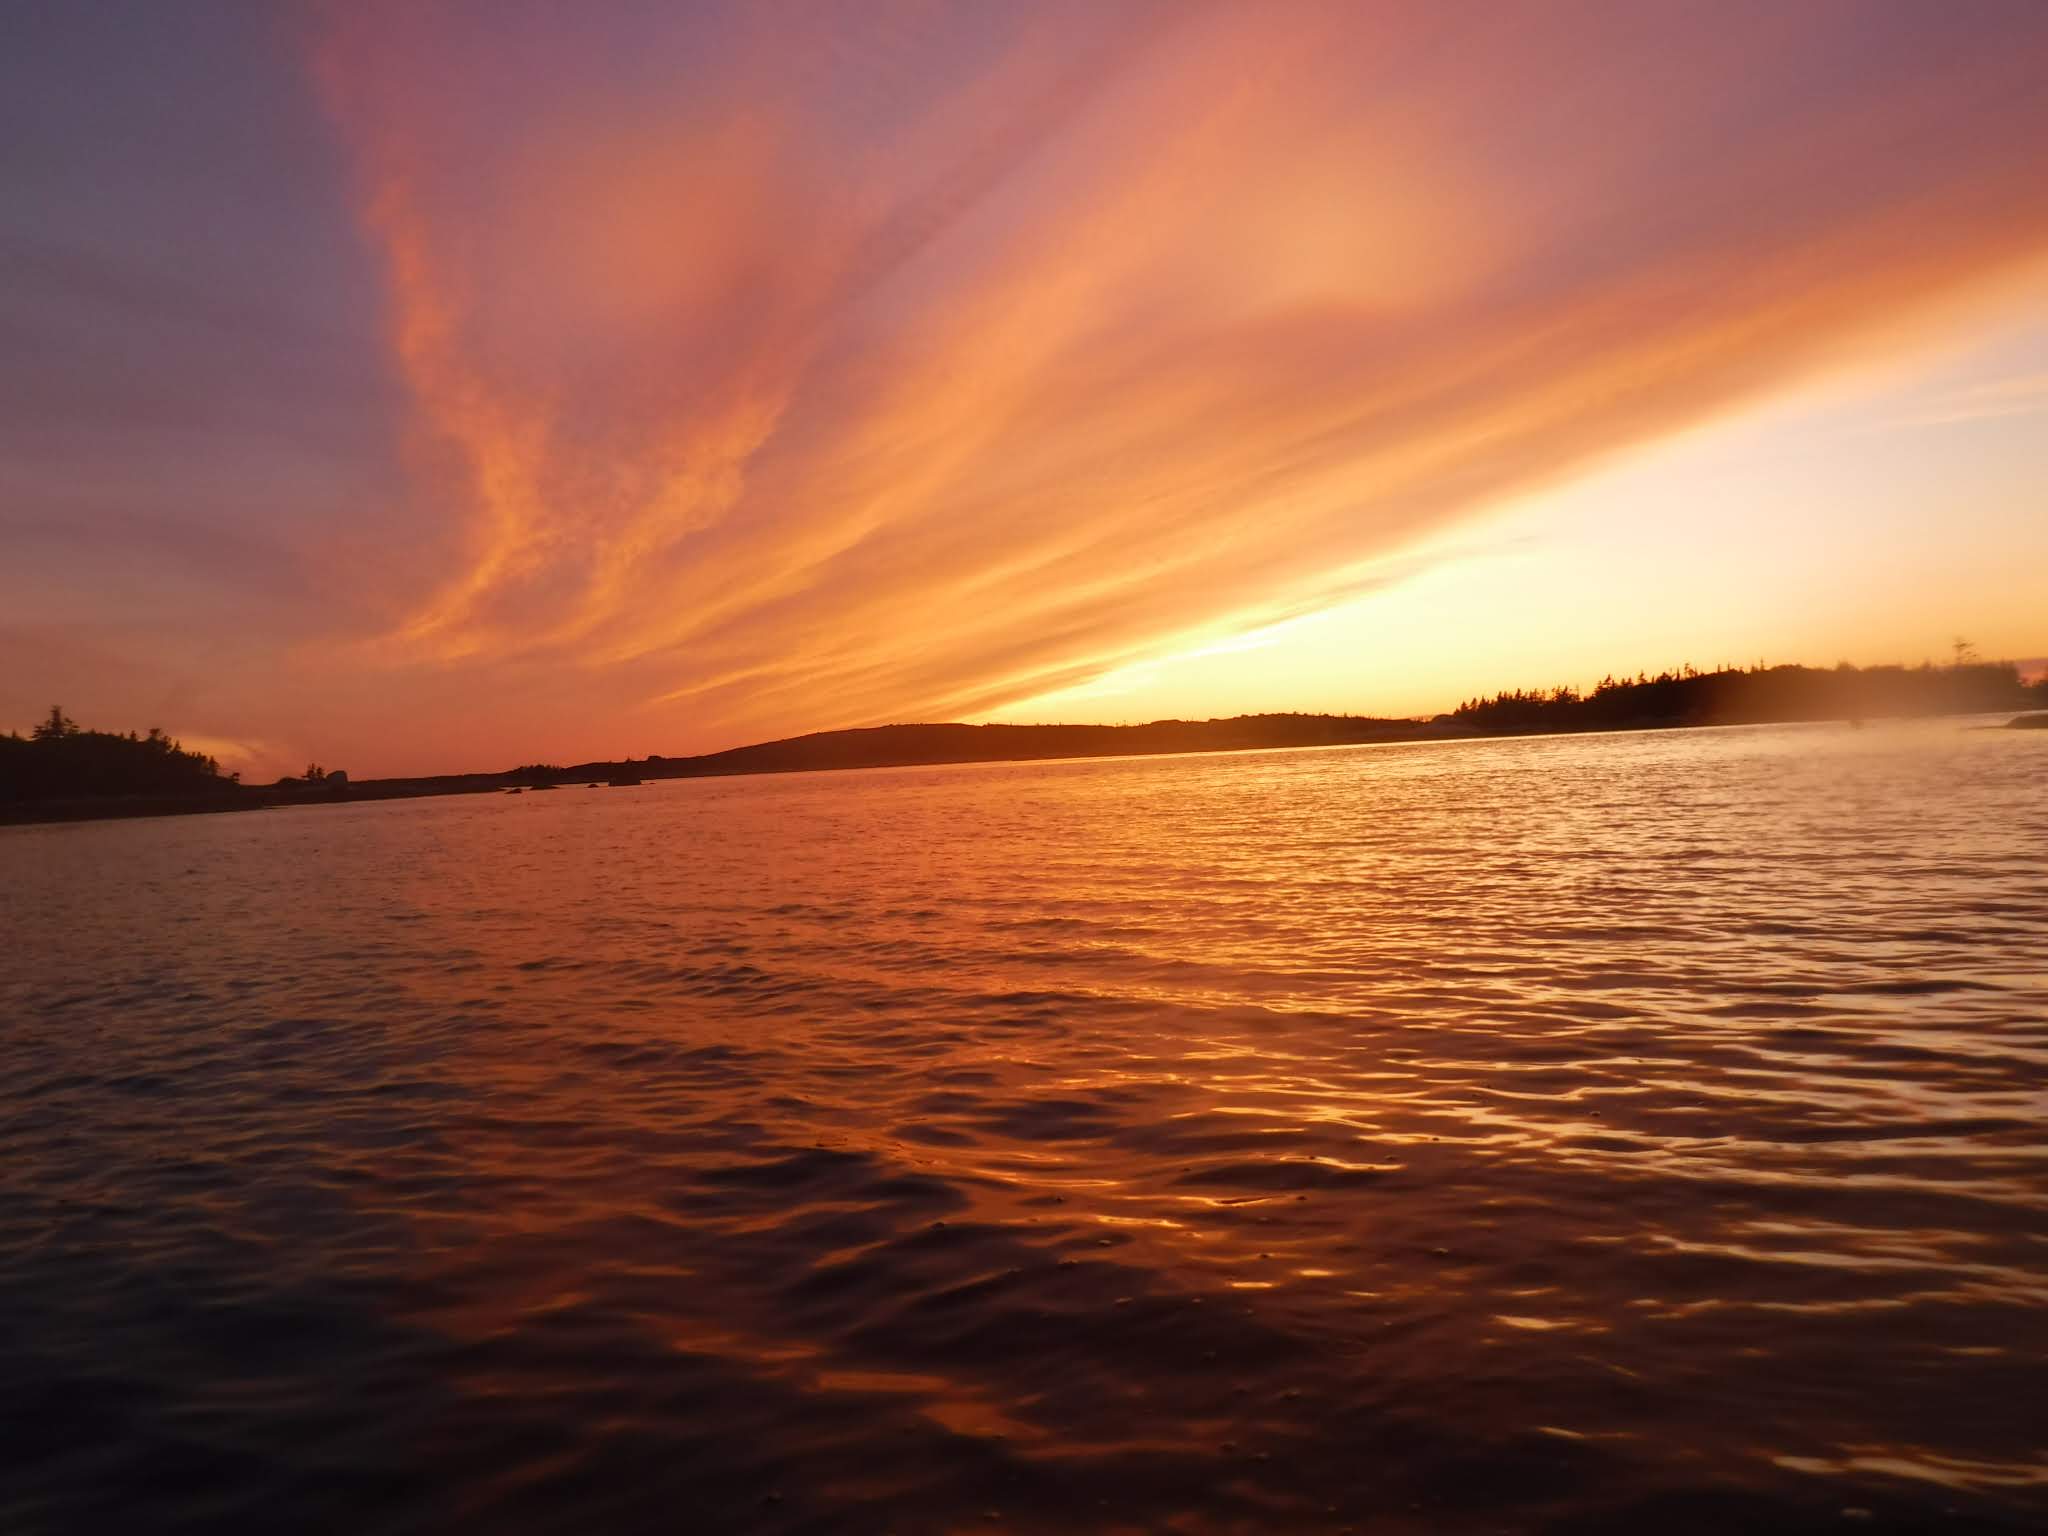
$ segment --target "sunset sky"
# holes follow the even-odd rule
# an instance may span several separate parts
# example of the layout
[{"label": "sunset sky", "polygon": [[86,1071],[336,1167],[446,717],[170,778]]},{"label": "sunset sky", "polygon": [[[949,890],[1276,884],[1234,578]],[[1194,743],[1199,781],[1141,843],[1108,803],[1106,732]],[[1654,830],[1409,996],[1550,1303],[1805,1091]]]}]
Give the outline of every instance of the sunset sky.
[{"label": "sunset sky", "polygon": [[2048,4],[2012,3],[1456,4],[347,4],[305,9],[251,3],[15,6],[0,71],[0,727],[26,727],[55,700],[89,726],[162,726],[259,778],[317,759],[364,775],[705,750],[826,727],[925,719],[1128,720],[1274,709],[1430,713],[1475,692],[1691,662],[1944,660],[1959,633],[1990,658],[2048,655]]}]

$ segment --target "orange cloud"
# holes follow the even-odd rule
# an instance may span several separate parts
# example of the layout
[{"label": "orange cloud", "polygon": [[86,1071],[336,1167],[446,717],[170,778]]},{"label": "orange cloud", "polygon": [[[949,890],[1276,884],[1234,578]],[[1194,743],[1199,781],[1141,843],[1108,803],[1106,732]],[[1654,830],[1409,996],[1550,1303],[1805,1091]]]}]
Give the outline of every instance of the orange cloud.
[{"label": "orange cloud", "polygon": [[592,709],[643,708],[677,746],[870,720],[969,714],[1089,679],[1224,622],[1250,629],[1353,595],[1425,532],[1850,355],[1925,304],[2043,255],[2048,205],[2039,192],[2048,110],[2009,29],[1931,13],[1876,18],[1865,8],[1502,11],[1306,4],[1279,8],[783,12],[589,19],[350,6],[322,41],[319,71],[389,277],[392,352],[417,403],[423,558],[446,562],[378,652],[394,665],[545,672]]}]

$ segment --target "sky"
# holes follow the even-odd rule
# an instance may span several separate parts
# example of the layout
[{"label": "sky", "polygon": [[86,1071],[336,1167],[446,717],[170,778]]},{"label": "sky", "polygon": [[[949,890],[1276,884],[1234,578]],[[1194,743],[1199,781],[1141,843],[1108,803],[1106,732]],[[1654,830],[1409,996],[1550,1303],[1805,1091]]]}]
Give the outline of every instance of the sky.
[{"label": "sky", "polygon": [[1989,658],[2048,655],[2048,5],[2010,3],[1411,3],[686,5],[682,4],[9,4],[0,94],[0,727],[26,728],[54,702],[91,727],[161,726],[257,779],[318,760],[362,777],[699,751],[818,729],[916,719],[1131,720],[1286,709],[1426,715],[1479,692],[1714,662],[1943,660],[1959,635]]}]

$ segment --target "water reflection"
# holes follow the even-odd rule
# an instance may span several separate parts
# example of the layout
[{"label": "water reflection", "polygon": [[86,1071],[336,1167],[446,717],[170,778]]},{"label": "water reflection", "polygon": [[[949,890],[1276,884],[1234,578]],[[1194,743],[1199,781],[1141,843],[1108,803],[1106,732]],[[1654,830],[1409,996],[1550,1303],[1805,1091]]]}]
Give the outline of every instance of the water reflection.
[{"label": "water reflection", "polygon": [[2029,1401],[2048,1348],[2041,1099],[2048,1021],[2047,811],[2038,793],[2048,742],[1923,729],[1747,731],[677,784],[625,796],[531,797],[8,833],[5,1066],[0,1281],[29,1466],[8,1509],[18,1522],[177,1518],[256,1528],[320,1507],[345,1529],[460,1524],[765,1529],[1162,1529],[1833,1528],[1850,1504],[1883,1521],[2044,1518]]}]

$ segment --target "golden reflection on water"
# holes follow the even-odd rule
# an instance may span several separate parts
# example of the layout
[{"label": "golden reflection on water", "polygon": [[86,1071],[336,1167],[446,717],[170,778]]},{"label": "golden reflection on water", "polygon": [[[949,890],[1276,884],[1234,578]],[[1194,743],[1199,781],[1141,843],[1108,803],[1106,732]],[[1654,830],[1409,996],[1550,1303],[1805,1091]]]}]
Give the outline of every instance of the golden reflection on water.
[{"label": "golden reflection on water", "polygon": [[[301,1493],[334,1458],[393,1456],[364,1424],[391,1394],[422,1403],[425,1477],[467,1519],[542,1526],[573,1511],[634,1525],[686,1494],[712,1524],[765,1528],[950,1528],[1001,1502],[1006,1529],[1493,1529],[1500,1521],[1628,1530],[1686,1489],[1749,1499],[1725,1521],[1833,1519],[1845,1501],[1911,1516],[1930,1482],[2000,1519],[2035,1511],[2041,1456],[2018,1404],[2048,1357],[2043,1111],[2048,955],[2047,744],[1922,729],[1749,731],[800,777],[41,832],[14,840],[13,919],[37,959],[11,974],[12,1195],[55,1223],[39,1250],[10,1227],[7,1292],[60,1339],[76,1307],[160,1397],[210,1424],[246,1363],[234,1347],[207,1368],[120,1288],[137,1266],[180,1265],[190,1296],[346,1318],[356,1376],[284,1371],[271,1473]],[[99,1128],[87,1154],[58,1116]],[[192,921],[165,928],[172,889]]]}]

